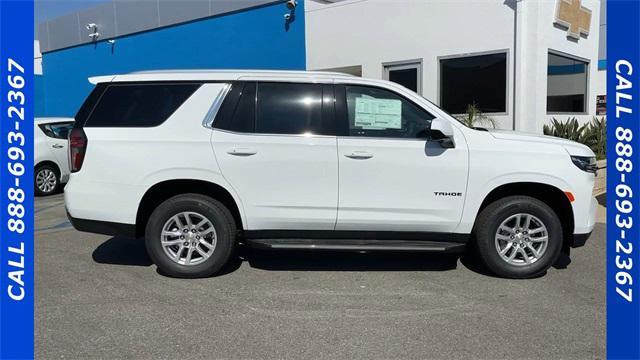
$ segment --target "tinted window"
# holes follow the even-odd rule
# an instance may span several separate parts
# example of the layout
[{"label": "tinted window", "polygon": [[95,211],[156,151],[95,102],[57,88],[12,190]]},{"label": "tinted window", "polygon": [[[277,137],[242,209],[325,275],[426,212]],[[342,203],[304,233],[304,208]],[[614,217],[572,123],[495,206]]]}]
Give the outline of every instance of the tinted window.
[{"label": "tinted window", "polygon": [[75,117],[75,127],[82,127],[93,110],[107,86],[107,83],[100,83],[96,85],[96,86],[86,99],[80,108]]},{"label": "tinted window", "polygon": [[257,114],[255,131],[259,133],[280,134],[301,134],[309,132],[316,134],[321,133],[322,106],[322,86],[315,84],[266,83],[259,83],[257,90]]},{"label": "tinted window", "polygon": [[440,79],[441,97],[441,107],[448,112],[455,114],[461,114],[466,112],[469,105],[476,104],[482,111],[487,113],[506,112],[507,64],[506,53],[475,56],[440,60],[441,69]]},{"label": "tinted window", "polygon": [[201,84],[146,84],[142,85],[109,85],[91,114],[85,125],[89,127],[151,127],[159,125],[175,112],[196,90]]},{"label": "tinted window", "polygon": [[346,86],[346,96],[349,131],[349,136],[400,138],[427,138],[433,116],[421,108],[402,97],[390,91],[382,89],[358,86]]},{"label": "tinted window", "polygon": [[240,99],[235,110],[232,121],[229,125],[228,130],[240,132],[252,133],[255,128],[255,123],[256,91],[256,83],[246,83],[243,88]]},{"label": "tinted window", "polygon": [[70,122],[60,123],[43,124],[39,125],[39,126],[46,136],[53,138],[60,139],[67,139],[70,131],[73,127],[74,123]]},{"label": "tinted window", "polygon": [[587,90],[587,63],[577,60],[549,53],[548,56],[547,98],[547,111],[557,113],[582,113],[586,111],[585,107]]}]

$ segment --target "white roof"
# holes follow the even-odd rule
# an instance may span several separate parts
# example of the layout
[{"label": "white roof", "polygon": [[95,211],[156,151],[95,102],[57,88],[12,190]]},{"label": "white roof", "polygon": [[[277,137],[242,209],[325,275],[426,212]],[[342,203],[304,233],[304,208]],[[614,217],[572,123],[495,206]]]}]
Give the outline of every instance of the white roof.
[{"label": "white roof", "polygon": [[327,80],[339,78],[353,78],[353,76],[348,74],[334,72],[312,71],[294,71],[272,70],[161,70],[157,71],[148,71],[136,72],[128,74],[90,77],[89,81],[93,84],[105,82],[142,81],[227,81],[238,80],[242,78],[265,78],[296,79],[315,80]]}]

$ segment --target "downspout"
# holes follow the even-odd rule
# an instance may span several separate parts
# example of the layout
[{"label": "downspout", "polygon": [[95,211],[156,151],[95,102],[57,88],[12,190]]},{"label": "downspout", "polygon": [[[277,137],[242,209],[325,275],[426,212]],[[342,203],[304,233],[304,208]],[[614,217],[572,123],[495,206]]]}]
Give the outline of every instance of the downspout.
[{"label": "downspout", "polygon": [[514,0],[514,30],[513,49],[513,53],[512,57],[513,61],[513,88],[512,109],[513,119],[512,130],[516,131],[516,106],[517,100],[516,94],[517,88],[516,84],[517,80],[517,41],[518,15],[518,4],[520,0]]}]

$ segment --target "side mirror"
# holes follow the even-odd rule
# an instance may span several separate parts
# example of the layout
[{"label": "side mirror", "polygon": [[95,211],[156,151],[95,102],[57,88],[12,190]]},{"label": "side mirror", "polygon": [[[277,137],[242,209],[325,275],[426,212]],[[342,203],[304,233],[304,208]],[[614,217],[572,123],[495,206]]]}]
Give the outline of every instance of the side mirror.
[{"label": "side mirror", "polygon": [[441,147],[446,148],[455,148],[454,135],[453,127],[448,121],[437,118],[432,120],[430,133],[430,141],[439,143]]}]

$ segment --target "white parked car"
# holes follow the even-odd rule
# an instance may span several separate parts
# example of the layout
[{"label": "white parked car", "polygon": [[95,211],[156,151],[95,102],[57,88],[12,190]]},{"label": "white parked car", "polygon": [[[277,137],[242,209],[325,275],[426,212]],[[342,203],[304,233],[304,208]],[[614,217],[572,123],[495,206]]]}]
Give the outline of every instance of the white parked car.
[{"label": "white parked car", "polygon": [[40,196],[53,194],[59,190],[60,186],[68,181],[69,175],[68,148],[68,136],[69,132],[73,126],[74,118],[57,118],[35,118],[34,134],[35,166],[34,170],[35,194]]},{"label": "white parked car", "polygon": [[178,71],[137,73],[90,79],[97,85],[80,110],[70,137],[71,176],[64,195],[70,220],[77,230],[144,238],[150,257],[165,274],[182,277],[210,276],[221,269],[239,241],[250,246],[277,249],[375,250],[453,252],[472,244],[488,268],[502,277],[523,278],[540,275],[554,263],[562,250],[583,244],[595,225],[596,200],[592,196],[595,174],[595,156],[587,146],[558,138],[505,131],[468,128],[430,102],[402,86],[389,82],[321,72],[233,71]]}]

